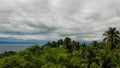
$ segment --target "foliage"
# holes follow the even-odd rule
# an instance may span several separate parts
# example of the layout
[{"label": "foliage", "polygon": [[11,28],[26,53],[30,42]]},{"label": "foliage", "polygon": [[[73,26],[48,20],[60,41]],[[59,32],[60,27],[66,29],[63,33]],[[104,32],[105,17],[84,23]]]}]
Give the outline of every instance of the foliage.
[{"label": "foliage", "polygon": [[114,28],[110,27],[108,31],[104,31],[106,32],[102,35],[107,36],[102,40],[105,41],[106,41],[110,50],[111,50],[115,49],[118,42],[120,42],[120,35],[119,31],[115,30],[117,29],[113,27]]},{"label": "foliage", "polygon": [[113,40],[110,39],[114,38],[118,38],[116,36],[120,37],[118,36],[120,35],[114,34],[114,33],[116,29],[114,28],[109,28],[111,29],[104,33],[106,41],[111,44],[114,44],[114,45],[116,49],[111,51],[111,49],[115,49],[111,47],[113,47],[113,45],[110,45],[110,48],[107,47],[105,42],[100,42],[100,43],[95,40],[90,45],[86,45],[85,43],[80,44],[79,42],[72,40],[71,39],[71,38],[66,37],[65,39],[61,39],[57,41],[49,42],[42,46],[36,45],[34,45],[30,47],[25,49],[25,50],[18,52],[17,53],[12,51],[6,52],[0,55],[0,68],[120,68],[120,43],[118,40],[116,43],[115,39]]}]

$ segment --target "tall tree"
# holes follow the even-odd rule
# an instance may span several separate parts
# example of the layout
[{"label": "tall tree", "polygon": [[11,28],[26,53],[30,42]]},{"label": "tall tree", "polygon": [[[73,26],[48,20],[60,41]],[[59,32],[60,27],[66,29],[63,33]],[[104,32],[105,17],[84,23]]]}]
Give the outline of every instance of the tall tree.
[{"label": "tall tree", "polygon": [[98,43],[95,39],[93,42],[92,40],[92,46],[95,47],[96,47]]},{"label": "tall tree", "polygon": [[73,41],[72,40],[72,44],[71,42],[73,50],[78,50],[79,52],[80,46],[79,42]]},{"label": "tall tree", "polygon": [[63,46],[63,40],[61,39],[57,41],[57,45],[60,47],[62,44]]},{"label": "tall tree", "polygon": [[71,43],[71,38],[67,37],[64,39],[64,42],[65,48],[69,51],[67,52],[71,52],[72,48]]},{"label": "tall tree", "polygon": [[93,49],[97,49],[99,46],[98,42],[95,40],[94,41],[93,40],[91,44],[93,48]]},{"label": "tall tree", "polygon": [[83,53],[85,54],[81,54],[81,56],[83,59],[82,58],[82,63],[85,64],[86,68],[92,68],[92,65],[95,64],[98,66],[100,66],[99,60],[93,49],[89,48],[88,49],[87,47],[86,52]]},{"label": "tall tree", "polygon": [[52,43],[52,47],[58,47],[57,43],[54,41]]},{"label": "tall tree", "polygon": [[116,45],[119,41],[120,43],[120,35],[119,31],[115,30],[117,29],[113,27],[109,27],[109,30],[105,31],[105,33],[103,35],[106,37],[102,40],[105,41],[106,41],[108,45],[110,50],[112,50],[116,48]]}]

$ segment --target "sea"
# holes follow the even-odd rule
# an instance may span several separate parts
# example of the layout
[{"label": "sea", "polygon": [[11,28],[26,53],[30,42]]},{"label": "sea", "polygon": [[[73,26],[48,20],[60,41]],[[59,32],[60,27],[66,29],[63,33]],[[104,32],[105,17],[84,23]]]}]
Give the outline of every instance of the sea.
[{"label": "sea", "polygon": [[0,44],[0,54],[5,52],[6,51],[14,51],[18,52],[27,48],[33,45],[34,44]]}]

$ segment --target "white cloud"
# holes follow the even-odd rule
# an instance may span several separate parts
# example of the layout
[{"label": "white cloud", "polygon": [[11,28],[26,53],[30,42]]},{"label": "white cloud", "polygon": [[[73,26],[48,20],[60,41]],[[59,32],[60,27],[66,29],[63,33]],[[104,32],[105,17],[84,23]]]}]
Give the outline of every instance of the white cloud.
[{"label": "white cloud", "polygon": [[80,40],[101,40],[102,38],[102,33],[109,27],[115,27],[119,29],[117,30],[120,30],[120,26],[119,28],[120,22],[120,10],[119,5],[120,7],[120,1],[118,0],[0,0],[0,37],[13,37],[21,39],[50,39],[52,40],[62,38],[68,36],[72,37],[73,39]]}]

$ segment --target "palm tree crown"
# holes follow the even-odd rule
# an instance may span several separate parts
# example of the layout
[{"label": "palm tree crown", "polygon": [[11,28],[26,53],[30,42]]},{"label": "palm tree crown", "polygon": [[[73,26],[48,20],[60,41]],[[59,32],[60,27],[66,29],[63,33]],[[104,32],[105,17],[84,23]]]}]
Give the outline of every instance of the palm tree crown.
[{"label": "palm tree crown", "polygon": [[111,51],[112,50],[116,47],[116,45],[119,41],[120,43],[120,35],[119,31],[115,30],[117,29],[113,27],[109,27],[109,30],[108,31],[104,31],[106,32],[102,35],[107,36],[102,40],[105,41],[106,41]]}]

